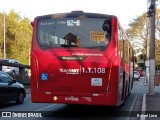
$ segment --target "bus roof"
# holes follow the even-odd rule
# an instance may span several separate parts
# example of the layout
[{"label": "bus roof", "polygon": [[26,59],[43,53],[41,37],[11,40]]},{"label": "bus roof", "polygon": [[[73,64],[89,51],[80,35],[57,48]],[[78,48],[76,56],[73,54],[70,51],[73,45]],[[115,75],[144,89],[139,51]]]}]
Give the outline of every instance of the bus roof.
[{"label": "bus roof", "polygon": [[118,18],[116,16],[112,15],[103,14],[97,13],[91,13],[80,11],[73,11],[69,13],[61,13],[51,14],[39,16],[35,17],[38,19],[44,19],[59,18],[97,18],[108,19],[112,19],[110,18],[114,17]]}]

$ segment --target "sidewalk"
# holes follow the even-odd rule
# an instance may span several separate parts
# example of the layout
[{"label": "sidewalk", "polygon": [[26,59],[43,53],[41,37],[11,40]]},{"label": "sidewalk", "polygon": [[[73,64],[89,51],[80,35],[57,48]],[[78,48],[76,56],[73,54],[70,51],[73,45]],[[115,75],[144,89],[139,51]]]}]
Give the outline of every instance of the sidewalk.
[{"label": "sidewalk", "polygon": [[143,114],[144,112],[144,117],[140,119],[143,120],[160,120],[160,86],[155,86],[155,93],[154,95],[150,95],[147,93],[143,95],[142,111]]},{"label": "sidewalk", "polygon": [[159,86],[155,86],[155,93],[156,94],[152,95],[147,94],[146,97],[146,103],[147,107],[146,105],[146,111],[159,111],[160,113],[160,87]]}]

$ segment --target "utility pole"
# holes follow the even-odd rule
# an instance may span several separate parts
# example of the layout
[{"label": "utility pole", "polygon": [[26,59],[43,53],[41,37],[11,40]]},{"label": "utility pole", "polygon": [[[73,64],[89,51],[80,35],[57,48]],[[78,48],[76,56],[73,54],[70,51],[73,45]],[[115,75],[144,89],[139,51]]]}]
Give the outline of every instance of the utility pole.
[{"label": "utility pole", "polygon": [[6,25],[5,20],[5,12],[3,10],[4,16],[4,42],[3,40],[4,44],[4,51],[3,49],[4,54],[2,55],[4,55],[4,59],[6,59],[6,35],[5,34],[6,28],[5,23]]},{"label": "utility pole", "polygon": [[146,46],[146,59],[145,63],[146,69],[146,81],[145,81],[147,85],[149,82],[149,39],[148,35],[149,33],[149,29],[148,31],[149,26],[148,17],[146,23],[147,29],[147,33]]},{"label": "utility pole", "polygon": [[[147,15],[146,22],[147,33],[146,40],[146,59],[145,63],[146,71],[146,79],[145,83],[148,84],[149,82],[149,19]],[[148,12],[148,7],[149,1],[147,1],[147,10]]]},{"label": "utility pole", "polygon": [[155,11],[156,13],[155,4],[155,0],[151,0],[151,3],[149,9],[150,25],[150,54],[149,56],[150,60],[149,65],[150,63],[150,71],[149,69],[150,73],[149,86],[149,94],[151,95],[155,94],[155,87],[154,89],[155,85]]}]

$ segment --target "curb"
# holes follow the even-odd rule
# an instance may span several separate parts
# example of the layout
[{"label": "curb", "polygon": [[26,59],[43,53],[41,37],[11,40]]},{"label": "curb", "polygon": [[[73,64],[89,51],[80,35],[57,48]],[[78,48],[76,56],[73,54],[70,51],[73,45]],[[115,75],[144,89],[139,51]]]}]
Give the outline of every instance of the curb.
[{"label": "curb", "polygon": [[[143,94],[143,99],[142,103],[141,114],[145,114],[146,110],[146,94],[147,93]],[[140,120],[145,120],[145,117],[141,117]]]},{"label": "curb", "polygon": [[30,88],[26,88],[26,90],[25,88],[26,94],[30,94]]}]

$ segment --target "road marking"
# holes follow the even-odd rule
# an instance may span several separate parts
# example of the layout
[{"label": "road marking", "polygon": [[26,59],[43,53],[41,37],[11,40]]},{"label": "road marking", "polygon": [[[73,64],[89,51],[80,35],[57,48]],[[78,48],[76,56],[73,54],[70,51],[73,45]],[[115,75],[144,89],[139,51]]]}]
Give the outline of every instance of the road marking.
[{"label": "road marking", "polygon": [[138,95],[136,95],[131,106],[129,110],[129,113],[127,115],[128,117],[124,120],[130,120],[131,116],[131,114],[135,105],[136,101],[137,101]]},{"label": "road marking", "polygon": [[[145,114],[146,110],[146,94],[147,93],[143,94],[143,99],[142,103],[141,114]],[[140,120],[145,120],[145,117],[141,117]]]},{"label": "road marking", "polygon": [[36,110],[34,111],[42,111],[46,109],[50,108],[57,105],[58,104],[54,104],[49,106]]}]

